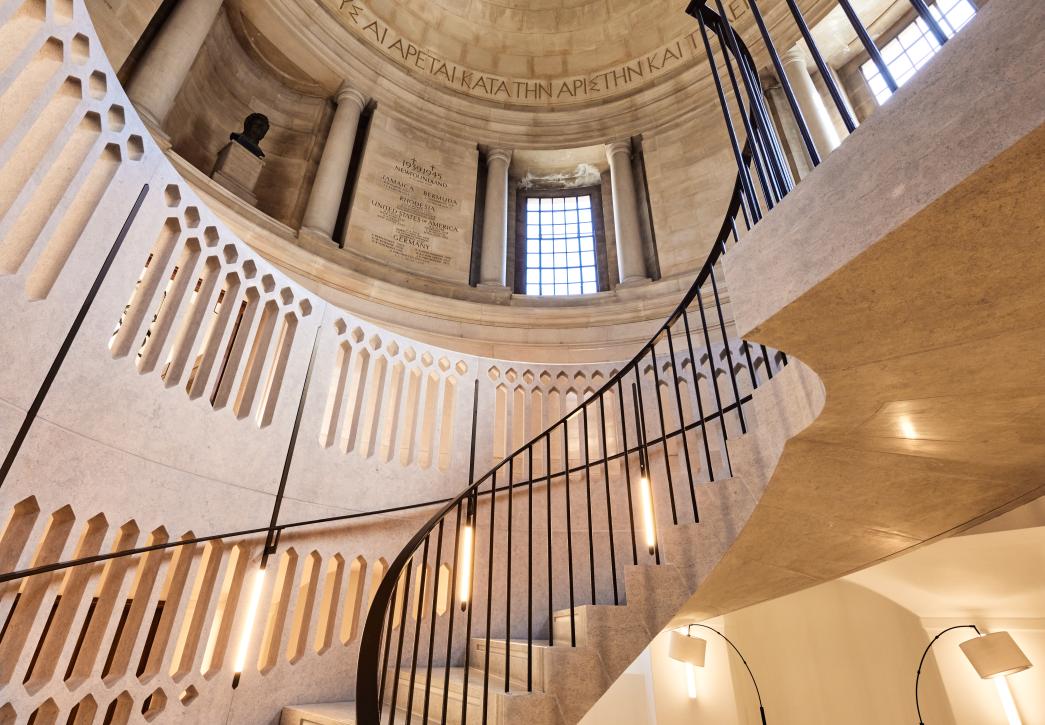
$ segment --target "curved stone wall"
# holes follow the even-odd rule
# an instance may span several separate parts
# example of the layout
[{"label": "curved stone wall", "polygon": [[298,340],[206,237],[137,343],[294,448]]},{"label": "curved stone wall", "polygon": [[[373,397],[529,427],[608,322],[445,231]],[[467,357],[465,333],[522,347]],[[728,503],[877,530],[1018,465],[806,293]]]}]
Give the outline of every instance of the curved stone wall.
[{"label": "curved stone wall", "polygon": [[[519,363],[506,356],[474,355],[431,344],[340,307],[288,276],[239,237],[177,172],[146,130],[107,62],[82,0],[23,0],[0,5],[0,290],[7,308],[0,324],[6,361],[0,372],[0,436],[17,454],[0,487],[0,559],[6,572],[143,545],[266,526],[301,403],[301,416],[280,522],[370,511],[449,496],[466,484],[473,399],[481,414],[475,464],[481,470],[566,411],[614,372],[614,364]],[[151,720],[235,709],[234,721],[260,721],[282,703],[269,678],[294,675],[302,698],[347,694],[364,589],[373,592],[381,559],[389,560],[428,514],[422,509],[283,533],[276,566],[265,581],[263,636],[252,639],[248,660],[263,676],[246,678],[233,702],[229,687],[249,572],[260,553],[260,536],[221,540],[0,584],[0,618],[11,623],[0,643],[0,684],[4,689],[3,719],[84,717],[111,710],[114,722],[126,722],[135,711]],[[726,352],[716,347],[701,363],[722,384]],[[755,350],[751,365],[765,365]]]}]

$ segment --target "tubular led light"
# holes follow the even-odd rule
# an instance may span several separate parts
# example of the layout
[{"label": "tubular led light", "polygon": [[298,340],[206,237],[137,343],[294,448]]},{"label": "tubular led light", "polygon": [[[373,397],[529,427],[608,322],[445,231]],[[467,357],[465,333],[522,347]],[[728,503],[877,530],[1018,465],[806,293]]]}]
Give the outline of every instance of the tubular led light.
[{"label": "tubular led light", "polygon": [[250,643],[263,589],[265,577],[265,568],[260,567],[255,573],[246,615],[234,662],[234,680],[233,687],[237,686],[242,672],[246,664]]},{"label": "tubular led light", "polygon": [[686,680],[688,697],[693,700],[697,699],[697,694],[696,673],[694,665],[690,663],[685,663],[686,675]]},{"label": "tubular led light", "polygon": [[467,524],[463,529],[461,553],[459,564],[460,577],[459,580],[459,596],[462,612],[466,609],[470,598],[472,571],[471,573],[472,559],[472,553],[474,545],[474,532],[472,524]]},{"label": "tubular led light", "polygon": [[651,555],[655,554],[656,542],[656,534],[652,500],[652,494],[649,479],[644,476],[640,480],[640,491],[645,538],[647,547]]},{"label": "tubular led light", "polygon": [[1022,721],[1018,712],[1010,689],[1006,677],[1000,676],[993,679],[1007,719],[1008,725],[1022,725]]}]

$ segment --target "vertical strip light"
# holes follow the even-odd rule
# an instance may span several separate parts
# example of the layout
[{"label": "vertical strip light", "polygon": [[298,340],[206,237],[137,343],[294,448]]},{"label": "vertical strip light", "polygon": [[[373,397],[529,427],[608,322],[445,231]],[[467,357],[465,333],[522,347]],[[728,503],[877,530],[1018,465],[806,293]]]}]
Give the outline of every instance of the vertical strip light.
[{"label": "vertical strip light", "polygon": [[648,462],[646,455],[646,447],[644,421],[639,404],[639,394],[637,385],[632,383],[632,392],[635,414],[640,472],[639,489],[640,505],[646,544],[650,556],[656,555],[657,538],[656,525],[651,484],[649,479]]},{"label": "vertical strip light", "polygon": [[470,600],[472,580],[472,563],[474,547],[474,527],[472,522],[473,516],[469,512],[462,534],[462,544],[458,568],[460,573],[459,580],[459,589],[458,593],[462,611],[466,610]]},{"label": "vertical strip light", "polygon": [[693,700],[697,699],[696,669],[692,663],[685,663],[686,678],[687,692],[689,699]]},{"label": "vertical strip light", "polygon": [[[462,612],[466,611],[470,600],[472,585],[472,569],[474,558],[474,521],[475,523],[477,489],[468,494],[464,528],[461,534],[461,549],[457,567],[459,573],[458,584],[458,595]],[[474,384],[469,467],[469,485],[473,484],[475,480],[476,443],[479,382],[477,377]]]},{"label": "vertical strip light", "polygon": [[642,511],[643,524],[646,544],[650,555],[655,553],[657,541],[655,519],[653,509],[652,494],[650,482],[647,476],[643,475],[640,480],[640,496]]},{"label": "vertical strip light", "polygon": [[1017,709],[1006,677],[1004,675],[992,678],[994,682],[1006,716],[1009,725],[1022,725],[1022,721]]},{"label": "vertical strip light", "polygon": [[264,586],[266,571],[266,561],[264,558],[261,564],[254,574],[250,597],[243,626],[234,661],[234,672],[233,689],[237,687],[242,673],[245,667],[262,594]]}]

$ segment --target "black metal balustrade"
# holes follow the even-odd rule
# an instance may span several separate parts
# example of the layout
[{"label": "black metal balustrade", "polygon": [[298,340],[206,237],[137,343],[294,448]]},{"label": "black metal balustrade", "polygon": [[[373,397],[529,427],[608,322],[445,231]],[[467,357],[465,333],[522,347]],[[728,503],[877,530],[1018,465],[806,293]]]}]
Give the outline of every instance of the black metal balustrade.
[{"label": "black metal balustrade", "polygon": [[[738,171],[727,213],[706,262],[680,304],[630,362],[562,418],[503,460],[447,504],[411,539],[389,569],[374,598],[362,633],[356,687],[356,716],[361,724],[406,722],[489,722],[493,689],[534,691],[534,646],[577,646],[577,607],[589,604],[620,604],[625,566],[661,563],[661,526],[699,523],[700,487],[732,475],[728,443],[749,430],[747,406],[755,390],[787,362],[786,356],[732,337],[722,299],[720,259],[739,238],[738,224],[750,229],[796,185],[763,93],[753,54],[726,18],[721,0],[693,0],[686,11],[696,19]],[[760,47],[776,72],[809,160],[817,166],[829,150],[817,148],[757,1],[748,0]],[[785,0],[795,27],[785,29],[805,41],[845,127],[853,132],[855,120],[795,0]],[[897,84],[848,0],[836,0],[890,88]],[[941,44],[947,40],[923,0],[910,1]],[[512,651],[525,647],[525,665],[513,665]],[[450,582],[439,584],[439,568],[450,565]],[[512,674],[516,666],[524,666],[523,678]],[[418,610],[430,602],[430,613]]]}]

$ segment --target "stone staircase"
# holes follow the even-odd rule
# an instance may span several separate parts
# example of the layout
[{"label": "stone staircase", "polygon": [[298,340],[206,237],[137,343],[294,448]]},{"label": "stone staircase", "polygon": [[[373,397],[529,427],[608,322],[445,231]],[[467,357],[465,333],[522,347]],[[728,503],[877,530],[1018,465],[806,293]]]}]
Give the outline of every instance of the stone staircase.
[{"label": "stone staircase", "polygon": [[[577,646],[571,647],[570,609],[557,610],[552,617],[552,644],[548,643],[548,631],[535,632],[532,646],[533,670],[532,692],[527,691],[527,641],[514,639],[506,643],[503,633],[491,632],[489,673],[486,682],[486,719],[483,714],[486,637],[471,638],[465,719],[468,724],[570,725],[579,722],[608,688],[661,631],[668,626],[733,544],[751,515],[772,474],[787,439],[808,425],[819,414],[824,391],[815,375],[796,360],[754,395],[749,418],[757,422],[745,436],[731,439],[728,447],[735,477],[696,484],[701,522],[660,527],[659,536],[662,564],[625,565],[621,605],[579,605],[573,610]],[[447,700],[446,724],[461,725],[466,675],[463,665],[449,668],[433,667],[430,687],[420,663],[411,685],[410,662],[403,662],[395,695],[395,723],[423,723],[426,689],[429,696],[428,723],[442,723],[443,699]],[[352,702],[285,707],[280,725],[356,725]],[[385,687],[385,704],[392,703],[394,670],[389,669]],[[506,693],[504,675],[510,657],[509,686]]]},{"label": "stone staircase", "polygon": [[[662,630],[666,629],[735,541],[761,497],[787,440],[814,420],[822,404],[823,389],[816,376],[797,360],[765,385],[753,399],[750,417],[756,423],[745,436],[731,439],[729,450],[734,478],[699,483],[696,490],[701,522],[660,527],[659,535],[662,563],[624,566],[621,605],[580,605],[573,610],[577,646],[571,647],[570,609],[554,612],[550,646],[547,631],[533,633],[533,692],[526,691],[527,642],[491,635],[486,724],[569,725],[579,722],[606,690]],[[433,667],[429,698],[428,722],[441,722],[444,693],[447,700],[447,724],[460,725],[466,670],[459,666],[449,668],[449,688],[444,688],[446,669]],[[280,725],[356,725],[352,702],[315,705],[298,705],[284,709]],[[400,670],[395,723],[422,723],[426,685],[425,669],[419,666],[412,686],[408,661]],[[485,636],[471,638],[468,677],[468,704],[465,716],[468,725],[483,723],[483,689],[486,641]],[[386,677],[385,703],[392,703],[392,670]],[[505,692],[504,674],[510,656],[509,691]]]}]

